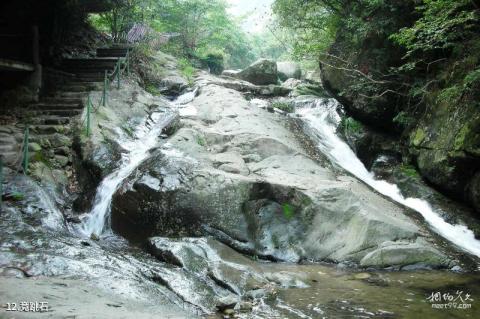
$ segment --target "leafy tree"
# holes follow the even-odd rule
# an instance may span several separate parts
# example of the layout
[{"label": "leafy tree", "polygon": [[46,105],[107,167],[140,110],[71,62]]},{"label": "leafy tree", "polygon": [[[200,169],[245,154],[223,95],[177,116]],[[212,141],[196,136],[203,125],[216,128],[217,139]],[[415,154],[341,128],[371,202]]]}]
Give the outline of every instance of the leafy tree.
[{"label": "leafy tree", "polygon": [[227,3],[223,0],[165,0],[161,1],[147,0],[109,0],[112,7],[110,11],[104,14],[91,16],[91,21],[98,29],[110,33],[114,41],[121,41],[133,24],[140,22],[149,26],[159,32],[172,35],[171,41],[163,49],[169,52],[189,59],[199,61],[203,64],[213,66],[216,71],[224,68],[218,63],[225,63],[230,67],[243,67],[256,60],[250,43],[250,39],[241,29],[236,21],[227,13]]}]

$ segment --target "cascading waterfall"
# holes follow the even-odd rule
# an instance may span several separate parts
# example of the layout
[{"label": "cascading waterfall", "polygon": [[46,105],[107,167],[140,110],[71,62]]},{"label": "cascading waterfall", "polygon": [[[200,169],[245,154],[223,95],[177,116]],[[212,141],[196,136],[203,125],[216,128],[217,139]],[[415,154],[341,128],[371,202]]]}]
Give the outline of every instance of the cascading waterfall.
[{"label": "cascading waterfall", "polygon": [[135,133],[136,139],[125,138],[124,142],[120,145],[128,152],[122,155],[122,162],[119,168],[106,177],[98,187],[94,201],[93,209],[82,221],[78,229],[81,234],[87,236],[94,234],[98,236],[104,232],[109,231],[110,226],[110,222],[111,199],[118,187],[126,177],[128,177],[133,171],[148,155],[150,150],[157,145],[159,136],[164,128],[176,114],[169,112],[156,112],[152,114],[151,119],[154,123],[152,128],[149,128],[146,121],[138,127]]},{"label": "cascading waterfall", "polygon": [[429,203],[424,200],[416,198],[404,198],[396,185],[380,180],[376,180],[346,143],[335,134],[341,119],[337,111],[339,104],[333,99],[314,99],[316,100],[298,101],[296,113],[301,116],[304,122],[312,129],[314,134],[317,135],[318,148],[335,164],[340,166],[373,188],[380,193],[420,213],[435,231],[448,240],[464,250],[480,257],[480,241],[475,239],[474,233],[464,225],[453,225],[448,223],[437,213],[432,208]]}]

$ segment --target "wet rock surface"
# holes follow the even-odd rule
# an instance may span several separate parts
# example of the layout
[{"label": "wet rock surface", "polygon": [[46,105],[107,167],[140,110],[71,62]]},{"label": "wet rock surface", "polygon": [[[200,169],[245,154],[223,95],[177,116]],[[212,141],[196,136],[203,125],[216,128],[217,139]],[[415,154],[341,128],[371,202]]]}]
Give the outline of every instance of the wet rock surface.
[{"label": "wet rock surface", "polygon": [[[306,318],[354,316],[369,318],[388,316],[408,317],[419,312],[427,317],[450,318],[457,313],[449,310],[437,312],[424,300],[434,291],[463,290],[479,298],[478,274],[461,272],[470,268],[462,264],[451,268],[460,273],[424,269],[457,265],[455,254],[405,209],[384,198],[356,179],[305,148],[308,142],[299,140],[301,133],[291,131],[286,123],[290,121],[282,112],[270,113],[260,109],[232,87],[245,83],[201,74],[197,81],[200,89],[181,105],[172,105],[132,86],[112,94],[110,106],[96,114],[91,140],[79,142],[83,168],[98,180],[116,169],[127,152],[122,145],[137,140],[132,128],[144,125],[146,129],[159,123],[150,120],[152,112],[181,113],[183,117],[158,136],[158,145],[121,185],[112,201],[112,224],[114,231],[128,238],[130,243],[109,230],[99,236],[85,236],[77,233],[79,218],[71,214],[71,202],[53,189],[22,176],[8,180],[7,194],[0,215],[0,317],[6,313],[3,303],[20,299],[48,301],[52,311],[34,317],[64,317],[91,318],[94,310],[95,317],[176,318]],[[377,268],[412,270],[408,272],[377,271]],[[337,266],[310,262],[311,260],[337,262]],[[33,318],[28,314],[18,313],[18,318]],[[366,268],[357,273],[356,266]]]},{"label": "wet rock surface", "polygon": [[258,85],[277,84],[278,80],[278,75],[277,64],[275,61],[267,59],[262,59],[257,61],[248,67],[241,71],[233,75],[238,78],[249,82]]},{"label": "wet rock surface", "polygon": [[128,177],[113,198],[112,222],[118,231],[128,236],[122,229],[137,229],[136,234],[141,237],[178,233],[188,237],[208,233],[246,253],[272,260],[297,261],[307,259],[339,262],[347,261],[359,264],[368,255],[382,252],[386,243],[408,244],[409,252],[418,253],[419,259],[386,257],[380,266],[404,266],[421,262],[433,267],[450,267],[453,261],[451,256],[434,248],[435,240],[426,228],[406,215],[405,210],[373,192],[367,187],[347,175],[324,168],[308,156],[290,131],[281,124],[282,119],[252,106],[236,91],[213,84],[217,79],[203,76],[199,94],[190,104],[198,113],[182,120],[182,128],[168,140],[167,144],[156,152]]}]

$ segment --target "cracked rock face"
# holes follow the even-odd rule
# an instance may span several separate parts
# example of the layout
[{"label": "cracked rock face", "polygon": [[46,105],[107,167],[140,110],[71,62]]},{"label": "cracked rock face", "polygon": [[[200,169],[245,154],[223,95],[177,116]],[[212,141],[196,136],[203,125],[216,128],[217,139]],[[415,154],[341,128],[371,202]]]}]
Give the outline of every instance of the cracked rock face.
[{"label": "cracked rock face", "polygon": [[188,106],[196,109],[196,114],[182,118],[182,127],[159,149],[126,179],[113,198],[112,225],[121,234],[143,240],[151,236],[196,236],[208,234],[244,253],[272,260],[298,261],[305,260],[348,262],[364,266],[382,267],[421,264],[427,267],[450,267],[452,257],[436,248],[437,241],[424,226],[408,216],[410,212],[376,193],[359,181],[341,172],[337,172],[309,157],[295,136],[286,126],[284,117],[264,111],[252,105],[238,92],[209,82],[215,82],[216,78],[205,75],[200,80],[203,84],[198,95]]},{"label": "cracked rock face", "polygon": [[266,271],[257,265],[256,262],[245,257],[213,239],[204,237],[196,238],[189,237],[178,239],[159,237],[153,237],[148,240],[147,246],[151,254],[161,261],[175,266],[170,268],[164,267],[157,270],[154,274],[155,280],[180,296],[183,300],[200,308],[207,313],[213,310],[241,309],[247,307],[251,307],[256,304],[262,299],[274,294],[280,288],[304,288],[308,286],[299,275],[284,271],[274,273]]}]

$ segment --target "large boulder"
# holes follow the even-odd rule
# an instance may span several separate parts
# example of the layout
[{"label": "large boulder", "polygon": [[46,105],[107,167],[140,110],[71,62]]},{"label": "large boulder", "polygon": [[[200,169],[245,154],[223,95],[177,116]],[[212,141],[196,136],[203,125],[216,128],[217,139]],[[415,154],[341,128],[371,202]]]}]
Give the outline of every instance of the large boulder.
[{"label": "large boulder", "polygon": [[311,71],[307,71],[305,74],[304,80],[311,83],[316,84],[320,84],[321,82],[321,78],[320,69],[316,69],[318,70]]},{"label": "large boulder", "polygon": [[183,77],[179,75],[169,75],[161,80],[160,83],[160,92],[167,95],[180,95],[188,86],[188,81]]},{"label": "large boulder", "polygon": [[267,59],[260,59],[245,69],[239,72],[236,76],[241,79],[257,85],[277,84],[278,80],[278,76],[277,65],[275,61]]},{"label": "large boulder", "polygon": [[235,77],[233,78],[237,77],[238,73],[242,71],[240,70],[224,70],[221,75],[227,77]]},{"label": "large boulder", "polygon": [[209,78],[207,82],[206,80],[201,78],[196,84],[202,85],[206,85],[207,83],[214,84],[235,90],[243,93],[250,94],[256,96],[271,97],[282,96],[286,96],[292,92],[292,87],[287,86],[283,85],[272,84],[266,85],[256,85],[250,82],[243,80],[239,79],[238,75],[242,70],[227,70],[222,73],[222,77],[218,78]]},{"label": "large boulder", "polygon": [[454,104],[443,102],[433,104],[414,130],[410,134],[409,150],[416,160],[421,175],[440,190],[459,199],[469,201],[480,213],[480,208],[478,195],[479,191],[475,176],[479,172],[480,162],[480,112],[475,101],[466,99],[460,103]]},{"label": "large boulder", "polygon": [[277,62],[277,64],[278,76],[281,81],[285,81],[290,78],[296,79],[300,79],[302,75],[302,71],[298,63],[294,62],[290,62],[286,61],[288,62]]},{"label": "large boulder", "polygon": [[[449,254],[435,249],[435,236],[431,236],[426,228],[407,216],[410,212],[379,195],[347,174],[335,173],[326,165],[321,165],[309,157],[295,137],[276,116],[253,106],[238,92],[212,84],[205,84],[190,105],[196,109],[196,114],[183,121],[184,127],[171,137],[168,144],[159,149],[125,180],[112,199],[112,227],[125,236],[143,240],[151,236],[195,236],[208,234],[244,253],[272,260],[300,261],[304,259],[322,261],[345,262],[383,267],[422,263],[431,267],[447,267],[451,265]],[[403,259],[390,253],[378,263],[376,256],[387,250],[406,248]]]}]

